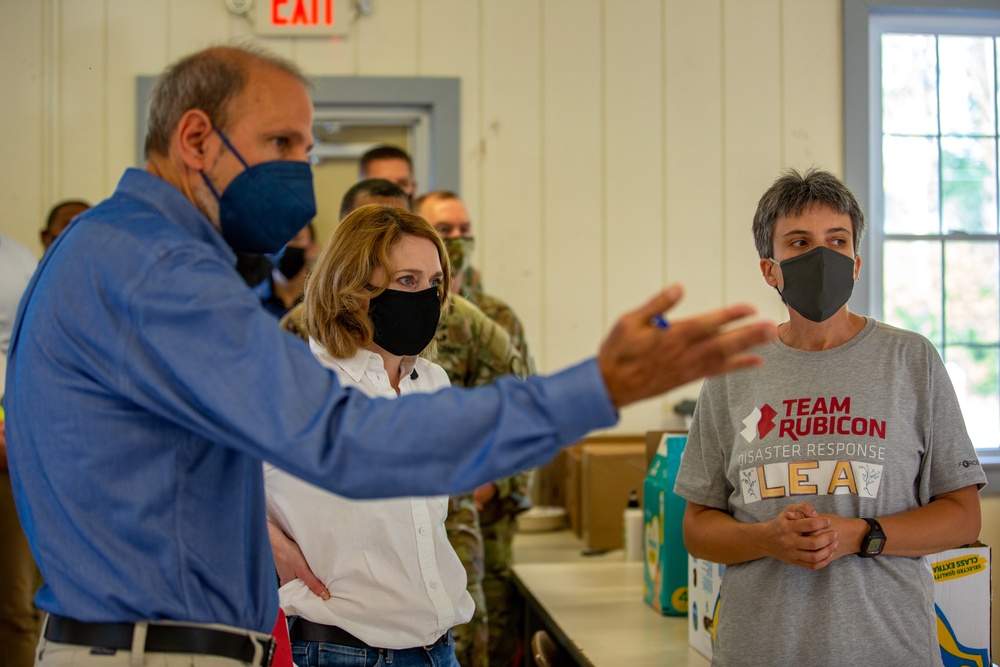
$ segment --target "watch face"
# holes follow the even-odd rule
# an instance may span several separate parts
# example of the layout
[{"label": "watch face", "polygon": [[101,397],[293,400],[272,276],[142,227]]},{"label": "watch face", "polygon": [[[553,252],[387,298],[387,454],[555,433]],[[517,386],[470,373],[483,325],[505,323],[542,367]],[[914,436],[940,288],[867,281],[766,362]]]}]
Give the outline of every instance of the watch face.
[{"label": "watch face", "polygon": [[879,554],[883,548],[884,542],[883,538],[874,537],[869,541],[867,545],[866,552],[872,554]]}]

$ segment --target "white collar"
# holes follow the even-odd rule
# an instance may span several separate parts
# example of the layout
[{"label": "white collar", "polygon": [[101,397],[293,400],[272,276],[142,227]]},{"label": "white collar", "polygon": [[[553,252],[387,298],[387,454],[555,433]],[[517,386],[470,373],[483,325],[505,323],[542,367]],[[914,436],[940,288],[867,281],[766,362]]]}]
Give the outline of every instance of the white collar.
[{"label": "white collar", "polygon": [[[356,383],[361,381],[369,367],[373,367],[377,370],[385,370],[383,359],[378,353],[360,347],[352,358],[347,359],[335,358],[317,341],[310,336],[309,342],[310,348],[314,355],[327,365],[336,364]],[[410,376],[418,360],[418,356],[405,356],[401,358],[400,371],[400,382]]]}]

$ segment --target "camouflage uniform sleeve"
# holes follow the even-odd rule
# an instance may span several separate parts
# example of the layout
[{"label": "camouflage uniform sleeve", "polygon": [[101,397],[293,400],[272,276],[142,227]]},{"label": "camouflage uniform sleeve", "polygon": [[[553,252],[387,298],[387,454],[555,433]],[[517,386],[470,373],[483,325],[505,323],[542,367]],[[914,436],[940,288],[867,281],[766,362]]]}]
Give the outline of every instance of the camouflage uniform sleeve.
[{"label": "camouflage uniform sleeve", "polygon": [[481,583],[484,574],[483,551],[483,539],[479,526],[479,516],[471,494],[460,496],[454,496],[449,499],[449,509],[445,524],[449,540],[466,569],[467,578],[468,582]]},{"label": "camouflage uniform sleeve", "polygon": [[436,362],[444,368],[455,385],[467,387],[483,386],[491,383],[501,376],[512,374],[523,378],[526,374],[526,369],[521,357],[513,345],[507,332],[466,299],[453,295],[451,307],[442,317],[437,334],[438,352]]},{"label": "camouflage uniform sleeve", "polygon": [[462,313],[465,308],[462,298],[452,295],[449,301],[449,307],[443,312],[435,335],[436,353],[433,360],[445,370],[453,386],[472,387],[470,373],[473,366],[474,351],[471,343],[471,326]]},{"label": "camouflage uniform sleeve", "polygon": [[525,374],[534,374],[534,365],[528,349],[527,341],[523,324],[509,305],[503,301],[493,296],[480,291],[470,291],[468,298],[492,320],[498,324],[506,331],[510,338],[513,346],[520,356],[525,367]]},{"label": "camouflage uniform sleeve", "polygon": [[516,475],[494,482],[497,488],[497,493],[495,498],[501,500],[515,494],[522,496],[527,496],[527,488],[529,477],[529,472],[523,472]]},{"label": "camouflage uniform sleeve", "polygon": [[497,317],[492,318],[499,324],[505,328],[510,336],[513,345],[525,362],[526,370],[527,375],[535,372],[532,359],[529,353],[527,341],[523,325],[512,309],[505,305],[503,309],[498,310]]},{"label": "camouflage uniform sleeve", "polygon": [[463,283],[463,295],[467,292],[482,292],[483,290],[481,273],[474,266],[468,266]]},{"label": "camouflage uniform sleeve", "polygon": [[[515,637],[518,625],[511,612],[509,573],[512,558],[511,543],[515,529],[514,515],[523,508],[526,495],[520,496],[514,490],[524,488],[529,473],[522,473],[513,477],[496,481],[497,488],[504,496],[494,498],[478,513],[468,507],[471,497],[454,498],[448,521],[448,535],[467,571],[470,593],[476,600],[476,614],[469,624],[452,630],[456,640],[456,652],[461,664],[474,667],[487,664],[507,664],[510,651],[501,639]],[[464,298],[453,295],[450,308],[443,315],[437,334],[438,352],[437,363],[445,368],[453,384],[468,387],[483,386],[509,373],[524,378],[528,369],[507,331]],[[489,658],[495,647],[504,648],[495,661]],[[487,580],[490,584],[492,603],[486,592]],[[493,622],[494,606],[497,620],[495,628]],[[490,647],[484,654],[482,646]]]}]

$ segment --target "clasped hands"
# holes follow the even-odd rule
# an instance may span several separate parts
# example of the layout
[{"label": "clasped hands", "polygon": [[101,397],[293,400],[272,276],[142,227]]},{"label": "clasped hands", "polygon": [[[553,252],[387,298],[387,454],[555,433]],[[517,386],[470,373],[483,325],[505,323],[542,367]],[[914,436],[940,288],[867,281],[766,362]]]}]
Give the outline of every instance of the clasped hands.
[{"label": "clasped hands", "polygon": [[[820,514],[808,501],[789,506],[770,521],[762,525],[762,545],[769,556],[788,564],[812,570],[822,569],[838,558],[854,553],[847,548],[846,536],[849,532],[847,524],[851,519],[831,514]],[[841,536],[845,537],[843,548],[841,542]]]}]

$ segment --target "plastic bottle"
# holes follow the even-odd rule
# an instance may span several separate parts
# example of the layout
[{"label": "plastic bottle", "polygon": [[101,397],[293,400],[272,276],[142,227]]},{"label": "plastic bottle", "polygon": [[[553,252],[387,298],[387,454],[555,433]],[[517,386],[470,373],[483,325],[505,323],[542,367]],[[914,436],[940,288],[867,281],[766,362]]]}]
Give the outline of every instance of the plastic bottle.
[{"label": "plastic bottle", "polygon": [[637,491],[634,487],[630,493],[627,505],[623,514],[623,521],[624,531],[623,542],[626,561],[643,561],[643,549],[644,521],[643,512],[638,499]]}]

